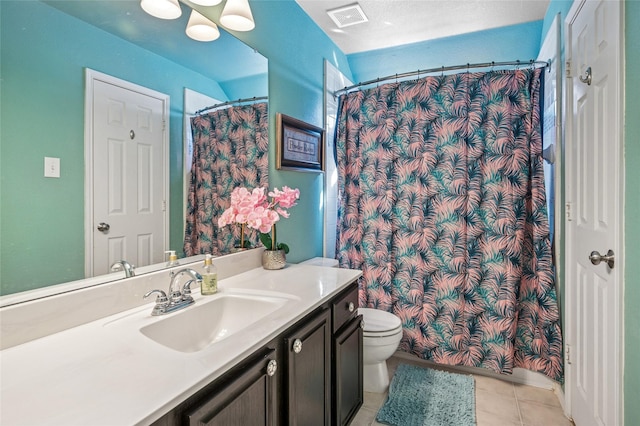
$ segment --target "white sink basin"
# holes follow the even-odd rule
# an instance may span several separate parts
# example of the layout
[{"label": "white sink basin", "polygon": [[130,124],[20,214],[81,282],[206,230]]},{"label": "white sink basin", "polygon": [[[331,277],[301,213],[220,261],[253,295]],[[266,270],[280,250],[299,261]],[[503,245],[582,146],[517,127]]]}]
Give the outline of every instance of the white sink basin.
[{"label": "white sink basin", "polygon": [[293,299],[285,296],[230,294],[220,293],[210,298],[201,298],[193,305],[171,314],[153,323],[140,328],[140,332],[150,339],[164,346],[180,352],[190,353],[197,352],[246,328],[274,312]]}]

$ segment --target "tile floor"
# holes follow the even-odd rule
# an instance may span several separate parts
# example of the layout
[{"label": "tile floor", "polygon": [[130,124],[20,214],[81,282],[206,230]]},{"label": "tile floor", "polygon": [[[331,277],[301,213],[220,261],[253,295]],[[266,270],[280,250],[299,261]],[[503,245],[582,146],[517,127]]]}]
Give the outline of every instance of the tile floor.
[{"label": "tile floor", "polygon": [[[553,391],[509,382],[489,377],[478,375],[474,375],[476,387],[476,414],[477,426],[570,426],[574,424],[564,416],[560,404],[556,395]],[[363,405],[350,426],[371,426],[382,425],[374,420],[378,410],[386,400],[386,394],[365,393]],[[409,359],[394,357],[388,360],[389,375],[392,376],[398,363],[414,363]],[[414,364],[420,364],[419,360]]]}]

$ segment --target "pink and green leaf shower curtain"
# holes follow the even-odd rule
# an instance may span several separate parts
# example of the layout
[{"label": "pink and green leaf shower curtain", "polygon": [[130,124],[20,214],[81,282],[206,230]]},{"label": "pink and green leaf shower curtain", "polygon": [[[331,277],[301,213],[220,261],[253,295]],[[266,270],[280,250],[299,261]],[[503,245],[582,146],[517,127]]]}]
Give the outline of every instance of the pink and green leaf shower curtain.
[{"label": "pink and green leaf shower curtain", "polygon": [[340,196],[336,254],[341,266],[364,270],[360,285],[360,305],[393,312],[402,319],[404,333],[399,349],[438,363],[482,367],[501,373],[511,373],[514,367],[529,368],[561,382],[563,373],[561,328],[555,289],[544,188],[539,104],[540,68],[428,77],[410,81],[387,84],[341,96],[336,138]]},{"label": "pink and green leaf shower curtain", "polygon": [[[217,220],[230,205],[230,195],[234,188],[244,186],[249,188],[268,187],[268,104],[264,102],[217,110],[207,114],[194,117],[192,121],[193,143],[193,159],[187,205],[184,250],[186,256],[209,253],[217,255],[231,252],[235,246],[240,244],[241,227],[237,226],[218,227]],[[255,246],[258,241],[258,233],[245,228],[245,236]]]}]

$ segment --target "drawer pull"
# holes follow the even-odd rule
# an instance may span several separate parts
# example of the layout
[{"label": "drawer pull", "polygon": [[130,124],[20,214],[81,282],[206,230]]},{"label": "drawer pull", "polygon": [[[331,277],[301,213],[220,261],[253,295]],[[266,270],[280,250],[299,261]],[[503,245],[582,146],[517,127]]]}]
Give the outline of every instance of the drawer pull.
[{"label": "drawer pull", "polygon": [[267,366],[266,370],[266,374],[271,377],[274,376],[275,373],[277,369],[277,364],[276,360],[270,360]]},{"label": "drawer pull", "polygon": [[355,306],[353,302],[349,302],[348,305],[348,309],[350,313],[351,311],[351,313],[355,311]]},{"label": "drawer pull", "polygon": [[295,339],[295,340],[293,344],[293,352],[297,354],[301,352],[302,348],[302,341],[299,339]]}]

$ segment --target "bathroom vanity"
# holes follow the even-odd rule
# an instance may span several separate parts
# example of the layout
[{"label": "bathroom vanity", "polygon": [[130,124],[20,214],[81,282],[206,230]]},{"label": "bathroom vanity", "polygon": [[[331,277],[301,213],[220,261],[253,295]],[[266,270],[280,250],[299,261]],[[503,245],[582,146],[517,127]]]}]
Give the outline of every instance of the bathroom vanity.
[{"label": "bathroom vanity", "polygon": [[[19,424],[111,425],[120,424],[199,424],[330,425],[348,424],[362,404],[362,338],[361,319],[357,314],[357,281],[361,271],[305,265],[289,265],[281,271],[268,271],[255,267],[221,279],[217,296],[203,296],[194,291],[195,304],[181,311],[153,318],[150,314],[154,301],[4,349],[0,353],[1,393],[0,423],[8,425]],[[140,297],[158,282],[146,277],[131,297]],[[165,278],[156,288],[165,289],[167,271],[161,271],[157,278]],[[207,327],[216,328],[215,333],[201,333]],[[15,324],[16,311],[6,317]],[[3,335],[13,333],[3,324]]]}]

